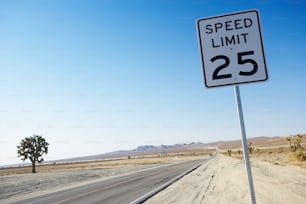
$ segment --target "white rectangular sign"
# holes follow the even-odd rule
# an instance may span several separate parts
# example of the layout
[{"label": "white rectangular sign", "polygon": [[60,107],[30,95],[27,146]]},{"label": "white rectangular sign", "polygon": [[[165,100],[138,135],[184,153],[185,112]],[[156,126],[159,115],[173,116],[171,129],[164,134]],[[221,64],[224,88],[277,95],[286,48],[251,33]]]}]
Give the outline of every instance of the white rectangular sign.
[{"label": "white rectangular sign", "polygon": [[198,33],[205,84],[207,88],[215,87],[262,81],[268,80],[268,78],[261,31],[259,17],[259,12],[256,10],[251,10],[200,19],[197,22]]}]

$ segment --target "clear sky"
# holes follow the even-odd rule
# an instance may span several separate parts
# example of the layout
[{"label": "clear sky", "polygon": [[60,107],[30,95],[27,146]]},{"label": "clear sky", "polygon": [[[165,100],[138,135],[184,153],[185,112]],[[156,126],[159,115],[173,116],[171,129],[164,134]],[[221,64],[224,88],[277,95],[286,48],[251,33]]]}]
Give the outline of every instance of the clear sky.
[{"label": "clear sky", "polygon": [[17,156],[17,146],[24,137],[36,134],[43,135],[50,144],[49,153],[45,158],[49,160],[96,154],[122,149],[132,149],[140,145],[153,145],[228,140],[241,138],[233,86],[207,89],[204,85],[195,20],[199,18],[257,8],[260,13],[269,78],[268,82],[240,85],[247,137],[264,136],[282,136],[306,132],[306,2],[302,0],[262,0],[258,1],[204,0],[151,0],[112,1],[108,0],[0,0],[0,165],[22,162]]}]

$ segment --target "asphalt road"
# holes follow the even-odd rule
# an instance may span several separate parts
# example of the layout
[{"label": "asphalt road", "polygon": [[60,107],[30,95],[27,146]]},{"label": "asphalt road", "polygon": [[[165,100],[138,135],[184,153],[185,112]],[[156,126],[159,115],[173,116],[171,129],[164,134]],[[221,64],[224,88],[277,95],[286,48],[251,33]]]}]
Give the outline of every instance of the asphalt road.
[{"label": "asphalt road", "polygon": [[51,204],[49,203],[58,204],[66,204],[70,203],[77,204],[101,203],[106,204],[120,204],[129,203],[135,200],[168,182],[178,176],[190,169],[200,164],[205,162],[205,160],[194,160],[180,163],[142,171],[138,172],[132,174],[111,179],[78,187],[69,189],[62,191],[33,198],[21,201],[16,203],[29,204]]}]

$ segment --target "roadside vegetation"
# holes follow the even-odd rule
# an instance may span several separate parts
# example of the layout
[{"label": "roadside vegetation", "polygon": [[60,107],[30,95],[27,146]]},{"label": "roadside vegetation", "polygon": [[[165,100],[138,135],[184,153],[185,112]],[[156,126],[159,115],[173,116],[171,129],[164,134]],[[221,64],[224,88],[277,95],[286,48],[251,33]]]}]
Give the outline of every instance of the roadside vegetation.
[{"label": "roadside vegetation", "polygon": [[32,167],[32,173],[36,173],[36,162],[40,163],[43,162],[43,155],[48,153],[48,148],[49,144],[42,136],[38,135],[32,135],[34,136],[26,137],[20,141],[20,145],[17,146],[17,151],[18,157],[21,157],[21,159],[23,162],[28,159],[31,161]]},{"label": "roadside vegetation", "polygon": [[293,153],[289,154],[289,155],[294,158],[300,161],[302,161],[306,160],[306,152],[304,150],[306,149],[302,146],[301,142],[302,144],[303,135],[299,134],[298,134],[294,136],[289,136],[285,139],[289,142],[290,151]]},{"label": "roadside vegetation", "polygon": [[[250,139],[248,146],[249,153],[250,157],[260,158],[265,161],[273,163],[277,165],[284,164],[288,163],[306,168],[306,134],[298,134],[296,135],[292,135],[278,139],[268,141],[264,141],[260,142],[260,141],[255,142],[254,140]],[[243,159],[243,151],[240,144],[239,146],[235,145],[233,149],[231,146],[225,146],[221,149],[221,153],[227,156],[234,157],[241,159]]]}]

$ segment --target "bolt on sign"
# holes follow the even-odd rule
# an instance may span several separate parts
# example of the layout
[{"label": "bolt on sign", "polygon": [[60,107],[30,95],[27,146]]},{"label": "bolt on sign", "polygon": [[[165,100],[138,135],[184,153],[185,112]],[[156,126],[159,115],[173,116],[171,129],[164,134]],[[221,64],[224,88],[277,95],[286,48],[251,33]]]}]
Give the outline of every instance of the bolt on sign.
[{"label": "bolt on sign", "polygon": [[268,80],[268,78],[260,24],[259,19],[259,12],[256,10],[249,10],[236,13],[222,15],[218,16],[204,18],[197,20],[198,35],[199,39],[201,56],[205,82],[207,88],[255,82]]}]

